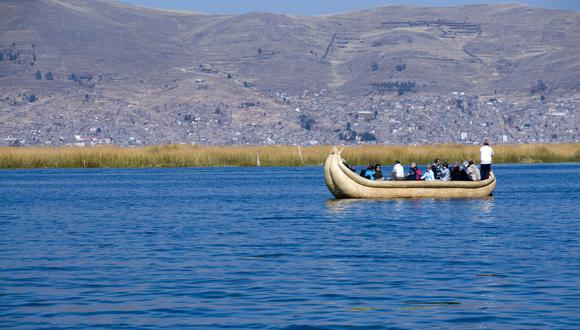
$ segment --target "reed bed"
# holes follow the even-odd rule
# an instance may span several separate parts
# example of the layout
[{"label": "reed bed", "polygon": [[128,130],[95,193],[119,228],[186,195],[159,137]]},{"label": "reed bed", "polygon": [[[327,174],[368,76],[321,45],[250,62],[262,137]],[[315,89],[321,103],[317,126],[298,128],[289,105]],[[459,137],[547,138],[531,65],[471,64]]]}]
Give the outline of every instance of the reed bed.
[{"label": "reed bed", "polygon": [[[0,168],[136,168],[159,167],[210,167],[233,166],[257,166],[259,160],[260,166],[287,166],[320,165],[328,155],[331,146],[302,147],[290,146],[240,146],[222,147],[183,145],[165,145],[134,148],[128,148],[109,146],[83,147],[0,147]],[[396,160],[408,165],[412,161],[420,163],[432,162],[436,157],[449,162],[456,162],[466,159],[479,161],[479,146],[457,145],[429,145],[413,146],[391,145],[344,147],[343,157],[351,163],[360,165],[380,163],[389,164]],[[494,163],[540,162],[580,162],[580,144],[527,144],[525,145],[501,145],[493,146],[495,152]]]}]

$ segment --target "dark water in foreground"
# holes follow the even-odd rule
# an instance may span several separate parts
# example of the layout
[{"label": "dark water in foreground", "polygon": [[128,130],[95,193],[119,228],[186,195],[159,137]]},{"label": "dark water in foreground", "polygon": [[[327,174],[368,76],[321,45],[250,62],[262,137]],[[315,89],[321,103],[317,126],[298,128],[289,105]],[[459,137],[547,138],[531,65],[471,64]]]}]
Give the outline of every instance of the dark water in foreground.
[{"label": "dark water in foreground", "polygon": [[106,170],[60,170],[0,171],[0,327],[11,328],[183,328],[283,329],[484,328],[572,328],[580,326],[580,164],[495,166],[499,182],[494,198],[475,200],[334,201],[326,189],[320,168],[269,168]]}]

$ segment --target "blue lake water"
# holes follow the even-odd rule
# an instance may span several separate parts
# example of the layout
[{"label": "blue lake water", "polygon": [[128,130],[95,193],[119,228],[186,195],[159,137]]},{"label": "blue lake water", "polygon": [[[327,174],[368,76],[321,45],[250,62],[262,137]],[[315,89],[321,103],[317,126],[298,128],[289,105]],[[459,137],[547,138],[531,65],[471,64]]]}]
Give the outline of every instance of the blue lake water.
[{"label": "blue lake water", "polygon": [[13,329],[96,328],[297,329],[341,329],[430,328],[469,329],[578,328],[580,321],[580,164],[498,165],[494,168],[499,180],[494,197],[475,200],[334,200],[324,185],[322,168],[137,169],[33,170],[0,171],[0,327]]}]

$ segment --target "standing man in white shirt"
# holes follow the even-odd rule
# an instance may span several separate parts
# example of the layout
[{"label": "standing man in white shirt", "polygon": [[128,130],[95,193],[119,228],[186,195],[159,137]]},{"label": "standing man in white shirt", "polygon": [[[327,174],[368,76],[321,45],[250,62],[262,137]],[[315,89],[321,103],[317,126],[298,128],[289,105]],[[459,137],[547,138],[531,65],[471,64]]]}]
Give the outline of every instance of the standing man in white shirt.
[{"label": "standing man in white shirt", "polygon": [[494,155],[493,149],[489,146],[489,143],[487,139],[484,140],[484,144],[480,149],[480,164],[481,180],[484,180],[488,178],[490,173],[491,169],[492,158]]}]

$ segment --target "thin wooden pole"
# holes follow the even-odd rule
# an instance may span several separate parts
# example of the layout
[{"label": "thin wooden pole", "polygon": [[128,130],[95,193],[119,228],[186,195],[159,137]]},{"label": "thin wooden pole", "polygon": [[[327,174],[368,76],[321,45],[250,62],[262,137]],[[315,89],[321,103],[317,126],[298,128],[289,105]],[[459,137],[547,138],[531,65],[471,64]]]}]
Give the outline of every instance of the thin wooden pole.
[{"label": "thin wooden pole", "polygon": [[302,147],[298,146],[298,150],[301,163],[302,166],[304,166],[304,162],[301,150],[301,148]]}]

